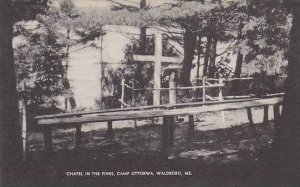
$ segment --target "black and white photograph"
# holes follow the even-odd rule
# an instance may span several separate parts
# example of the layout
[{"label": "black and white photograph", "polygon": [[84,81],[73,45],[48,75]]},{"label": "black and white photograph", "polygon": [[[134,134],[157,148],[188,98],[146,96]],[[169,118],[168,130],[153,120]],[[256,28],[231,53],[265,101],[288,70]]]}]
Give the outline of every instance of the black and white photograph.
[{"label": "black and white photograph", "polygon": [[193,187],[300,187],[300,0],[0,0],[0,170],[0,187]]}]

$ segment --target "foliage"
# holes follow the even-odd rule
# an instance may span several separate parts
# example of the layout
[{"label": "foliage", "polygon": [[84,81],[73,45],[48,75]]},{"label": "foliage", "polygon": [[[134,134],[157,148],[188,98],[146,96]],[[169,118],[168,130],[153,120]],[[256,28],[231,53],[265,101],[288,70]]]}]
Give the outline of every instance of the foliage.
[{"label": "foliage", "polygon": [[284,7],[279,7],[265,14],[258,16],[258,17],[251,15],[248,19],[243,30],[245,36],[245,40],[241,44],[242,48],[242,52],[246,57],[245,59],[246,63],[250,63],[259,68],[259,70],[267,71],[271,74],[275,73],[269,70],[275,69],[278,73],[280,70],[283,74],[282,66],[287,66],[284,63],[287,59],[289,40],[289,32],[291,25],[291,18],[289,14],[282,8]]},{"label": "foliage", "polygon": [[68,83],[63,79],[65,72],[63,62],[66,57],[65,46],[70,44],[70,40],[68,40],[63,32],[63,28],[71,29],[71,25],[66,19],[62,28],[62,25],[64,17],[64,13],[54,10],[50,10],[45,14],[37,16],[37,21],[24,22],[18,22],[15,27],[15,32],[14,32],[16,44],[15,47],[15,62],[17,66],[18,83],[23,85],[24,80],[27,84],[25,95],[31,104],[38,105],[43,104],[47,106],[55,106],[57,103],[56,97],[64,91],[64,89]]}]

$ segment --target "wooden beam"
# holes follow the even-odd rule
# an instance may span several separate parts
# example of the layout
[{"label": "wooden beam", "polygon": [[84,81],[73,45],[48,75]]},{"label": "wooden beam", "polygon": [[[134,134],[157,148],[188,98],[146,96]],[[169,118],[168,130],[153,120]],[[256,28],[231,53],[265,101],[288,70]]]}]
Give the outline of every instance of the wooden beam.
[{"label": "wooden beam", "polygon": [[[154,63],[156,59],[156,57],[155,56],[143,55],[133,55],[133,57],[134,61],[139,62],[152,62]],[[178,57],[171,57],[161,56],[161,62],[164,63],[168,63],[179,64],[181,63],[183,59]]]},{"label": "wooden beam", "polygon": [[187,90],[201,88],[211,88],[220,87],[224,86],[224,84],[220,85],[221,84],[213,84],[204,86],[199,86],[183,87],[167,88],[154,88],[138,89],[134,89],[132,90],[139,91],[145,91],[150,90],[148,91],[155,90],[153,91],[158,90],[162,91],[165,90]]},{"label": "wooden beam", "polygon": [[205,112],[210,112],[241,109],[245,108],[279,104],[282,102],[282,96],[277,98],[259,99],[260,100],[247,101],[231,103],[224,103],[205,106],[192,107],[188,108],[184,108],[168,110],[162,109],[143,111],[129,111],[121,112],[115,113],[117,112],[109,112],[91,116],[71,117],[48,119],[38,119],[37,124],[44,126],[56,124],[56,125],[65,124],[79,123],[98,122],[113,121],[138,119],[156,117],[170,116],[185,115],[192,115]]}]

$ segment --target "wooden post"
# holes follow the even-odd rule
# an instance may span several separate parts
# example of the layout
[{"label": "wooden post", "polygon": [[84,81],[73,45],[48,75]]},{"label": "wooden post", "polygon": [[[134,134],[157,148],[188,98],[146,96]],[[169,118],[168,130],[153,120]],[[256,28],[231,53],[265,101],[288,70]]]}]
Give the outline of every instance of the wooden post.
[{"label": "wooden post", "polygon": [[168,159],[168,151],[169,153],[168,146],[168,128],[169,120],[168,116],[164,116],[163,119],[162,131],[161,138],[161,155],[162,159]]},{"label": "wooden post", "polygon": [[247,108],[247,114],[250,125],[250,126],[254,127],[254,125],[253,121],[251,108]]},{"label": "wooden post", "polygon": [[136,83],[132,82],[132,101],[135,106],[136,103],[136,97],[135,84]]},{"label": "wooden post", "polygon": [[26,157],[27,143],[27,120],[26,107],[26,103],[24,99],[22,102],[22,133],[23,149],[23,158],[25,161]]},{"label": "wooden post", "polygon": [[[136,102],[136,98],[135,100],[136,95],[136,91],[133,89],[135,89],[135,85],[133,81],[132,83],[132,101],[135,106]],[[135,129],[137,129],[137,120],[135,119],[134,121]]]},{"label": "wooden post", "polygon": [[169,145],[173,144],[174,140],[174,130],[175,120],[175,116],[165,116],[163,117],[163,121],[162,134],[163,144]]},{"label": "wooden post", "polygon": [[108,129],[108,134],[112,134],[113,130],[112,125],[112,121],[108,121],[107,123]]},{"label": "wooden post", "polygon": [[77,124],[75,128],[76,128],[75,137],[75,146],[76,148],[80,148],[81,136],[82,136],[81,131],[81,124]]},{"label": "wooden post", "polygon": [[134,120],[134,126],[136,130],[137,128],[137,120]]},{"label": "wooden post", "polygon": [[279,120],[280,114],[280,107],[277,103],[276,105],[273,105],[274,115],[274,120],[275,122]]},{"label": "wooden post", "polygon": [[269,106],[267,105],[263,107],[264,111],[264,114],[263,123],[267,123],[269,118],[268,115]]},{"label": "wooden post", "polygon": [[[222,102],[224,100],[223,95],[223,85],[222,87],[223,83],[223,79],[219,78],[219,86],[220,84],[219,89],[219,96],[218,97],[220,102]],[[225,112],[223,111],[221,111],[221,115],[223,124],[227,123],[226,122],[225,116]]]},{"label": "wooden post", "polygon": [[44,130],[44,137],[45,149],[46,153],[49,153],[53,151],[53,147],[52,136],[52,128],[50,127],[46,127]]},{"label": "wooden post", "polygon": [[223,89],[221,85],[223,85],[223,79],[219,78],[219,86],[220,84],[219,89],[219,101],[223,101],[224,100],[223,97]]},{"label": "wooden post", "polygon": [[169,116],[168,119],[169,117],[168,123],[169,121],[168,128],[168,144],[169,146],[173,145],[174,141],[174,137],[175,121],[175,116]]},{"label": "wooden post", "polygon": [[[170,89],[169,92],[169,104],[176,104],[176,90],[174,89]],[[169,83],[169,88],[176,88],[175,76],[175,72],[172,72],[170,76]]]},{"label": "wooden post", "polygon": [[125,104],[124,100],[125,92],[125,79],[123,78],[121,83],[122,87],[121,98],[121,108],[125,107],[123,105],[124,102]]},{"label": "wooden post", "polygon": [[204,86],[205,86],[206,79],[205,81],[205,79],[207,78],[203,77],[202,81],[203,91],[202,98],[203,96],[203,103],[207,102],[206,101],[206,90]]},{"label": "wooden post", "polygon": [[[154,89],[160,89],[161,87],[161,66],[162,48],[162,34],[159,32],[157,32],[155,36],[155,54],[154,71]],[[153,93],[153,105],[156,106],[160,105],[160,90],[154,90]]]},{"label": "wooden post", "polygon": [[[104,109],[102,107],[102,102],[103,92],[102,83],[104,71],[103,66],[103,45],[102,47],[103,43],[103,35],[100,36],[100,41],[101,45],[100,50],[101,56],[99,68],[100,70],[99,74],[100,86],[99,95],[100,105],[100,109]],[[102,31],[102,26],[101,29]]]},{"label": "wooden post", "polygon": [[[21,126],[22,136],[23,152],[23,158],[24,162],[26,160],[27,144],[27,115],[26,111],[27,103],[25,98],[23,98],[20,103],[21,105],[21,110],[20,112],[22,117],[21,118]],[[26,83],[24,82],[22,89],[24,92],[26,89]]]},{"label": "wooden post", "polygon": [[189,125],[190,127],[194,127],[194,116],[193,115],[189,115]]}]

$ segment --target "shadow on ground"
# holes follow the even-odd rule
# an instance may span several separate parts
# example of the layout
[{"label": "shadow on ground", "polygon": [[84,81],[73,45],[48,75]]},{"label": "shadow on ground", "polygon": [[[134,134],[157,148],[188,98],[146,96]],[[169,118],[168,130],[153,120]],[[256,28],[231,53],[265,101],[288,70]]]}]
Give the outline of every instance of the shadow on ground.
[{"label": "shadow on ground", "polygon": [[[79,148],[74,148],[74,132],[62,132],[54,134],[54,151],[46,154],[42,145],[34,141],[29,142],[30,150],[27,155],[27,160],[24,167],[20,169],[20,182],[15,186],[46,186],[73,186],[125,186],[207,186],[297,186],[297,176],[274,169],[274,164],[268,161],[269,151],[272,141],[274,128],[272,121],[268,124],[256,124],[255,130],[246,124],[223,129],[200,131],[191,128],[185,123],[176,124],[173,133],[168,138],[164,138],[161,125],[147,125],[139,127],[114,130],[113,136],[107,136],[107,132],[103,130],[97,130],[83,133],[83,137]],[[160,176],[157,172],[163,172],[168,175]],[[127,172],[120,176],[120,172]]]}]

